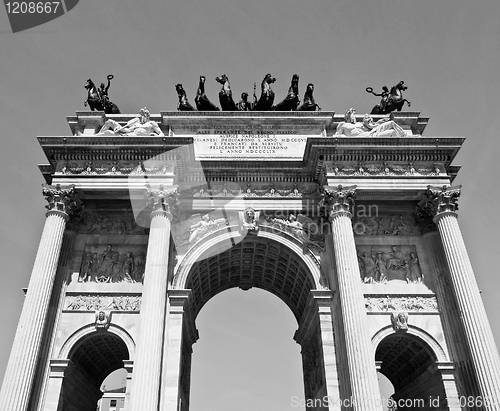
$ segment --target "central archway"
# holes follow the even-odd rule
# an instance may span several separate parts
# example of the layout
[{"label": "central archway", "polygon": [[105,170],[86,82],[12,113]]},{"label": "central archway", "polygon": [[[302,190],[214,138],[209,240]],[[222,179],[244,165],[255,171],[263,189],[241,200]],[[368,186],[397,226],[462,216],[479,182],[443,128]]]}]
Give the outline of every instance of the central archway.
[{"label": "central archway", "polygon": [[[217,239],[211,239],[204,244],[197,245],[197,249],[191,249],[185,257],[174,280],[175,288],[172,292],[186,290],[186,296],[183,306],[183,311],[178,399],[180,409],[185,411],[189,409],[190,376],[192,345],[198,337],[195,325],[195,320],[202,307],[213,297],[219,293],[230,288],[238,287],[244,290],[254,287],[265,290],[279,297],[289,308],[296,319],[299,326],[294,338],[301,346],[302,364],[305,396],[304,401],[328,397],[327,373],[325,369],[325,355],[323,348],[327,339],[330,347],[333,351],[333,333],[331,316],[322,324],[319,317],[318,291],[322,294],[320,299],[331,306],[330,291],[325,287],[319,264],[312,254],[294,242],[271,232],[262,232],[257,235],[248,235],[242,240],[231,247],[219,252]],[[316,402],[316,407],[307,409],[327,409],[328,405]],[[228,234],[220,236],[219,240],[227,240]]]}]

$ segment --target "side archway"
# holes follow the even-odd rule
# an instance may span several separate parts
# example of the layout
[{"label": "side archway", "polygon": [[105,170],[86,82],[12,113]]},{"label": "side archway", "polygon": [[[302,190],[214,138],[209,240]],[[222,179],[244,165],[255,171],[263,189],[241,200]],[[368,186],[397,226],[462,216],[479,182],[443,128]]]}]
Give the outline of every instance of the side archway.
[{"label": "side archway", "polygon": [[108,331],[97,331],[92,324],[77,331],[66,341],[60,352],[59,361],[64,360],[65,364],[58,402],[58,410],[71,411],[95,411],[98,401],[102,395],[100,387],[105,378],[114,371],[124,367],[124,361],[130,360],[133,349],[133,342],[129,335],[119,327],[111,324]]},{"label": "side archway", "polygon": [[[408,331],[396,332],[389,328],[385,328],[377,333],[372,340],[375,344],[375,359],[380,366],[379,372],[389,379],[395,390],[393,397],[398,405],[398,409],[416,409],[429,410],[434,409],[447,410],[446,399],[448,397],[445,383],[445,379],[440,366],[443,362],[448,363],[445,353],[436,341],[423,331],[409,326]],[[439,401],[439,408],[435,408],[437,404],[430,401]]]}]

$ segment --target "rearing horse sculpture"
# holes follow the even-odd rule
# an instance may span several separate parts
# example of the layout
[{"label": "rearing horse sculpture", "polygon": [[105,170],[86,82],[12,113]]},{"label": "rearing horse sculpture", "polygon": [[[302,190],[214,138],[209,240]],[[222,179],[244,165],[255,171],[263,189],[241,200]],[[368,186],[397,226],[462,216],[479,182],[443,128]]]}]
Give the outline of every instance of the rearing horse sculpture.
[{"label": "rearing horse sculpture", "polygon": [[178,95],[179,101],[178,105],[177,107],[178,111],[195,111],[194,107],[189,103],[186,95],[186,91],[183,88],[182,84],[177,84],[175,87]]},{"label": "rearing horse sculpture", "polygon": [[[388,114],[394,111],[401,111],[403,106],[405,102],[407,103],[409,108],[411,106],[411,102],[403,98],[402,91],[406,91],[407,87],[404,82],[405,81],[401,81],[391,88],[388,96],[384,99],[385,95],[383,95],[383,102],[385,99],[385,104],[381,103],[373,107],[371,114]],[[366,91],[375,95],[381,95],[385,93],[377,94],[373,93],[373,88],[367,86]]]},{"label": "rearing horse sculpture", "polygon": [[88,95],[87,99],[84,103],[85,108],[88,105],[92,111],[103,111],[107,114],[120,114],[120,111],[116,105],[109,100],[107,92],[110,86],[110,81],[115,77],[112,75],[108,75],[107,77],[108,83],[106,88],[102,82],[100,89],[97,88],[91,79],[88,79],[85,87],[88,91]]},{"label": "rearing horse sculpture", "polygon": [[197,92],[197,95],[195,99],[196,106],[199,111],[221,111],[218,107],[209,100],[205,93],[205,86],[206,76],[200,76],[199,84]]},{"label": "rearing horse sculpture", "polygon": [[224,74],[215,79],[218,83],[222,84],[222,88],[219,94],[219,100],[221,107],[223,111],[237,111],[238,109],[233,99],[229,81],[227,76]]},{"label": "rearing horse sculpture", "polygon": [[321,107],[317,104],[316,104],[313,96],[314,86],[312,83],[309,83],[306,88],[306,89],[303,100],[303,104],[299,107],[298,106],[297,111],[320,111]]},{"label": "rearing horse sculpture", "polygon": [[274,100],[275,95],[270,86],[273,83],[277,80],[270,75],[272,74],[267,74],[262,81],[261,86],[261,95],[257,103],[253,109],[255,111],[267,111],[271,110]]},{"label": "rearing horse sculpture", "polygon": [[299,104],[300,100],[298,95],[299,93],[298,85],[299,81],[299,77],[297,74],[293,74],[291,81],[291,84],[289,88],[288,93],[284,100],[279,103],[272,108],[276,111],[295,111]]},{"label": "rearing horse sculpture", "polygon": [[104,108],[101,101],[97,88],[91,79],[88,79],[85,88],[88,92],[87,100],[84,103],[85,108],[87,105],[90,107],[91,111],[104,111]]}]

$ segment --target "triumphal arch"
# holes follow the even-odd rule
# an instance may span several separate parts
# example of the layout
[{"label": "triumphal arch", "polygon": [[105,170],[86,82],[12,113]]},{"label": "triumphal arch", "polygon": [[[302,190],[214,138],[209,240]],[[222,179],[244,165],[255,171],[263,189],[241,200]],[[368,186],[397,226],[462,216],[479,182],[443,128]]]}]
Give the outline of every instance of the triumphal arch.
[{"label": "triumphal arch", "polygon": [[46,180],[42,192],[47,201],[46,221],[2,389],[0,404],[1,411],[94,411],[101,394],[99,386],[109,373],[124,366],[128,373],[126,404],[127,411],[185,411],[189,410],[191,351],[198,338],[195,319],[207,300],[226,289],[259,287],[283,299],[297,320],[296,342],[301,346],[306,410],[383,410],[376,372],[384,374],[394,385],[398,409],[447,410],[500,410],[500,361],[457,220],[458,199],[462,188],[452,185],[459,168],[451,164],[465,139],[424,135],[428,119],[415,112],[394,112],[390,120],[374,114],[369,132],[353,119],[354,110],[339,114],[327,111],[178,111],[152,115],[144,108],[139,116],[87,111],[67,118],[72,132],[65,136],[38,138],[49,162],[39,167]]}]

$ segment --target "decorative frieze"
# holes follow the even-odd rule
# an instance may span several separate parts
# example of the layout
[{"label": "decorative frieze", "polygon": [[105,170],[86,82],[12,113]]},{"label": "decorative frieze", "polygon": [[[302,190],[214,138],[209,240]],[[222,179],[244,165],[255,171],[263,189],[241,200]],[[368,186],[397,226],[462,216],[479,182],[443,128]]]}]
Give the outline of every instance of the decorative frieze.
[{"label": "decorative frieze", "polygon": [[203,187],[182,191],[186,193],[191,194],[196,198],[211,197],[240,197],[247,198],[260,197],[267,198],[265,197],[277,198],[281,197],[290,198],[300,198],[317,194],[318,190],[316,184],[300,186],[296,184],[292,187],[288,185],[280,186],[273,184],[262,187],[255,187],[248,183],[247,182],[246,187],[228,187],[226,183],[217,187],[210,188],[203,186]]},{"label": "decorative frieze", "polygon": [[59,162],[56,168],[55,174],[64,175],[78,175],[85,176],[106,175],[110,176],[119,175],[136,175],[159,176],[171,174],[171,169],[165,163],[161,163],[148,161],[141,162],[113,161],[91,161],[81,160],[83,161]]},{"label": "decorative frieze", "polygon": [[77,295],[71,294],[66,295],[63,309],[67,311],[135,311],[139,311],[141,303],[141,295],[127,295],[105,294],[79,294]]},{"label": "decorative frieze", "polygon": [[438,304],[435,296],[388,296],[384,297],[368,296],[365,299],[365,306],[367,311],[372,312],[438,312]]},{"label": "decorative frieze", "polygon": [[337,163],[325,165],[325,171],[330,176],[347,176],[358,177],[362,176],[371,177],[385,176],[422,177],[428,177],[446,175],[444,164],[440,163],[425,164],[405,163],[407,164],[383,162],[374,163],[370,162],[358,162],[356,163]]}]

